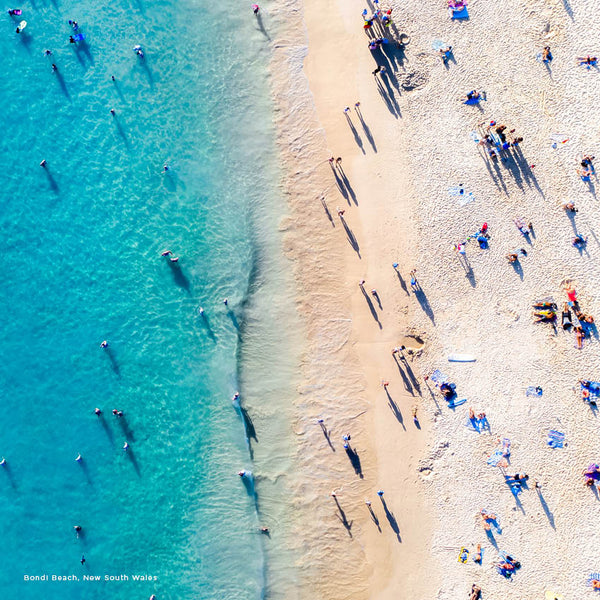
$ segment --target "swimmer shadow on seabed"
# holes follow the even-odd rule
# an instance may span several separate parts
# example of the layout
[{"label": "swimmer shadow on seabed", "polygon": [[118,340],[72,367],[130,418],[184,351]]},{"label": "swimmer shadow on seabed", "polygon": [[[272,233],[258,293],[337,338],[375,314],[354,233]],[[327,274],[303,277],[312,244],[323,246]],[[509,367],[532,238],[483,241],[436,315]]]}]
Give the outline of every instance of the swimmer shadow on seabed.
[{"label": "swimmer shadow on seabed", "polygon": [[200,316],[203,324],[206,330],[209,337],[213,342],[216,341],[216,336],[210,324],[210,323],[209,319],[205,312],[202,312]]},{"label": "swimmer shadow on seabed", "polygon": [[122,139],[127,149],[130,149],[130,145],[125,131],[120,121],[119,117],[116,114],[113,118],[117,131]]},{"label": "swimmer shadow on seabed", "polygon": [[178,262],[173,262],[169,260],[168,262],[173,278],[174,282],[180,287],[184,289],[190,295],[190,284],[188,279],[182,270]]},{"label": "swimmer shadow on seabed", "polygon": [[135,441],[135,437],[132,431],[129,427],[128,423],[124,415],[117,418],[117,420],[127,441]]},{"label": "swimmer shadow on seabed", "polygon": [[89,46],[85,40],[82,40],[73,45],[73,47],[76,57],[83,68],[94,65],[94,59]]},{"label": "swimmer shadow on seabed", "polygon": [[272,41],[269,34],[266,30],[263,21],[262,16],[260,12],[259,11],[256,15],[256,19],[258,26],[258,30],[266,37],[268,41]]},{"label": "swimmer shadow on seabed", "polygon": [[65,96],[67,99],[71,100],[71,98],[66,85],[64,78],[61,73],[58,70],[54,72],[54,75],[60,87],[62,92]]},{"label": "swimmer shadow on seabed", "polygon": [[49,170],[47,166],[44,169],[44,171],[51,189],[54,193],[58,193],[59,189],[58,185],[55,179],[52,174]]},{"label": "swimmer shadow on seabed", "polygon": [[83,459],[77,462],[84,475],[89,485],[93,485],[93,483],[88,470],[86,462]]},{"label": "swimmer shadow on seabed", "polygon": [[334,500],[336,504],[338,510],[340,514],[336,514],[336,516],[340,521],[348,533],[351,538],[353,537],[351,530],[353,521],[348,521],[345,513],[341,507],[337,498],[334,495]]},{"label": "swimmer shadow on seabed", "polygon": [[5,463],[1,468],[4,470],[11,486],[15,491],[17,488],[16,482],[9,464]]},{"label": "swimmer shadow on seabed", "polygon": [[402,425],[403,428],[406,432],[406,427],[405,427],[402,414],[398,406],[393,399],[386,386],[385,389],[388,401],[388,406],[389,406],[398,422]]},{"label": "swimmer shadow on seabed", "polygon": [[121,377],[120,368],[120,367],[115,356],[113,351],[112,350],[109,345],[109,347],[104,348],[106,356],[108,357],[111,364],[111,367],[114,372],[119,378]]},{"label": "swimmer shadow on seabed", "polygon": [[103,413],[98,416],[99,421],[105,432],[111,444],[114,443],[114,436],[112,431],[105,419]]},{"label": "swimmer shadow on seabed", "polygon": [[133,450],[130,447],[126,452],[128,458],[135,470],[138,477],[141,477],[141,472]]},{"label": "swimmer shadow on seabed", "polygon": [[382,496],[381,500],[385,513],[386,517],[389,523],[391,528],[396,535],[398,542],[402,543],[399,527],[396,519],[393,513],[389,510],[385,500]]}]

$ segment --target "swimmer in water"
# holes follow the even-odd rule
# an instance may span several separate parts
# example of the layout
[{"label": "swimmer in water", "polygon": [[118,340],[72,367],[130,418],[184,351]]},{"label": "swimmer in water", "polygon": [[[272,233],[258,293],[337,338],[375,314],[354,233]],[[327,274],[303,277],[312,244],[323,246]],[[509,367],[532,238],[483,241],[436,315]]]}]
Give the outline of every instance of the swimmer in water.
[{"label": "swimmer in water", "polygon": [[113,116],[115,116],[115,114],[116,114],[114,109],[112,107],[110,110],[110,114]]},{"label": "swimmer in water", "polygon": [[114,75],[111,75],[111,79],[114,83],[116,81]]},{"label": "swimmer in water", "polygon": [[10,16],[20,16],[22,13],[21,9],[10,9],[7,11]]},{"label": "swimmer in water", "polygon": [[47,161],[44,159],[40,162],[40,166],[43,168],[45,168],[47,164]]},{"label": "swimmer in water", "polygon": [[226,305],[227,307],[228,303],[228,298],[225,298],[223,301],[224,305]]},{"label": "swimmer in water", "polygon": [[52,63],[51,68],[53,72],[57,72],[58,70],[58,68],[56,64]]},{"label": "swimmer in water", "polygon": [[179,261],[179,257],[172,257],[168,260],[173,263],[177,263]]},{"label": "swimmer in water", "polygon": [[135,52],[138,57],[143,58],[144,56],[144,52],[141,46],[142,45],[136,45],[135,47],[134,45],[133,51]]},{"label": "swimmer in water", "polygon": [[118,417],[122,417],[124,413],[123,412],[123,411],[117,409],[113,409],[112,412],[113,415]]},{"label": "swimmer in water", "polygon": [[80,462],[82,461],[82,457],[81,454],[78,454],[75,460],[77,461],[75,462]]},{"label": "swimmer in water", "polygon": [[163,167],[163,172],[166,172],[170,170],[170,166],[167,164],[166,163]]},{"label": "swimmer in water", "polygon": [[86,561],[85,557],[83,554],[80,560],[81,564],[83,565]]},{"label": "swimmer in water", "polygon": [[172,251],[171,251],[167,249],[161,253],[161,256],[164,257],[172,255]]},{"label": "swimmer in water", "polygon": [[5,458],[3,456],[2,459],[0,461],[0,466],[5,466],[7,463]]},{"label": "swimmer in water", "polygon": [[247,475],[247,471],[243,470],[242,470],[238,472],[238,475],[243,478],[244,477]]},{"label": "swimmer in water", "polygon": [[73,36],[70,36],[69,39],[69,43],[74,44],[76,43],[76,41]]},{"label": "swimmer in water", "polygon": [[44,55],[47,56],[48,56],[52,55],[52,51],[48,49],[45,49],[44,51]]},{"label": "swimmer in water", "polygon": [[129,445],[128,442],[125,442],[123,446],[123,450],[126,451],[129,449]]},{"label": "swimmer in water", "polygon": [[108,347],[108,343],[107,340],[105,340],[101,342],[100,347],[102,348],[106,348]]},{"label": "swimmer in water", "polygon": [[73,528],[75,531],[78,538],[79,538],[79,534],[82,530],[82,527],[79,525],[74,525]]},{"label": "swimmer in water", "polygon": [[204,309],[201,307],[199,307],[198,311],[201,316],[205,315],[204,314]]},{"label": "swimmer in water", "polygon": [[260,9],[258,5],[253,3],[252,8],[255,15],[258,14]]},{"label": "swimmer in water", "polygon": [[101,409],[96,407],[94,410],[94,412],[97,416],[101,416],[102,414],[102,413]]}]

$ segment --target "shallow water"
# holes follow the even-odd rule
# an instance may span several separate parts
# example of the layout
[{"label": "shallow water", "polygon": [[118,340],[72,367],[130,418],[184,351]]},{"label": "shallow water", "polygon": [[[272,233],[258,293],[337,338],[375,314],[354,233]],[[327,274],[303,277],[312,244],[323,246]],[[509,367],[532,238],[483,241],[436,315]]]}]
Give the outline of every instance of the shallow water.
[{"label": "shallow water", "polygon": [[[186,0],[122,3],[61,2],[22,4],[23,17],[29,23],[21,36],[14,33],[16,22],[4,15],[0,48],[3,52],[0,150],[4,160],[0,230],[4,241],[0,370],[5,419],[0,439],[0,453],[8,460],[1,477],[3,561],[0,567],[0,584],[5,598],[259,598],[265,594],[265,513],[235,475],[240,468],[255,469],[232,395],[247,380],[249,412],[269,400],[266,414],[272,431],[253,445],[264,479],[266,518],[276,522],[271,542],[281,544],[286,527],[285,507],[277,500],[284,493],[278,475],[289,467],[289,391],[293,383],[294,354],[286,351],[290,339],[283,329],[271,327],[274,319],[294,320],[290,306],[291,287],[275,227],[282,211],[266,68],[271,54],[249,8],[234,14],[222,6]],[[23,575],[77,575],[81,581],[24,583]],[[77,19],[86,43],[69,45],[69,19]],[[129,581],[82,582],[83,575],[129,575]],[[181,258],[176,268],[159,255],[167,247]],[[147,51],[143,61],[131,49],[138,42]],[[157,576],[157,581],[133,581],[133,574]],[[121,420],[111,414],[113,407],[125,411]],[[72,528],[77,523],[84,528],[78,540]],[[50,59],[42,55],[46,47],[54,52]],[[104,410],[100,418],[93,414],[94,406]]]}]

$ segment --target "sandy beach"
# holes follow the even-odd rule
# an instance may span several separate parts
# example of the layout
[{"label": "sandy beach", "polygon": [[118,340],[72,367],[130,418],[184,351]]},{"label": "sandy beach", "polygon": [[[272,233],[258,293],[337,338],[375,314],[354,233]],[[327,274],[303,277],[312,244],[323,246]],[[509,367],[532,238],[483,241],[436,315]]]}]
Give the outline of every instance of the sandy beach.
[{"label": "sandy beach", "polygon": [[[290,38],[276,41],[275,97],[281,112],[281,147],[292,174],[287,183],[291,213],[282,226],[300,287],[299,310],[305,320],[309,342],[303,362],[304,383],[297,399],[299,450],[298,508],[308,507],[311,517],[303,535],[305,572],[326,598],[468,598],[473,582],[481,587],[483,598],[543,598],[546,590],[577,599],[593,594],[587,580],[599,567],[593,525],[600,506],[580,472],[600,457],[594,410],[581,400],[578,379],[595,380],[599,367],[594,326],[578,351],[574,332],[561,327],[566,282],[573,282],[582,312],[597,315],[598,302],[592,291],[598,283],[595,174],[587,183],[576,172],[582,156],[596,152],[598,132],[592,103],[598,90],[598,70],[579,65],[576,59],[600,49],[599,7],[591,2],[507,2],[503,8],[475,1],[469,4],[469,20],[451,20],[444,2],[391,3],[396,30],[388,38],[405,42],[405,46],[370,52],[360,13],[371,4],[307,1],[277,9],[290,23]],[[524,140],[493,160],[482,140],[491,121]],[[423,379],[439,368],[466,402],[452,410],[431,381]],[[557,303],[557,323],[535,323],[532,305],[541,300]],[[487,460],[504,438],[511,441],[506,470],[488,465]],[[496,570],[502,550],[522,564],[509,579]],[[350,433],[364,477],[358,476],[342,446],[342,435]],[[479,515],[482,508],[497,516],[502,534],[487,535]],[[515,494],[503,475],[528,473],[529,483]],[[473,430],[469,409],[486,415],[489,429]],[[486,99],[468,106],[460,99],[471,90],[484,90]],[[548,446],[549,430],[565,435],[564,448]],[[396,362],[390,350],[403,344],[415,352]],[[450,353],[471,353],[477,362],[447,362]],[[486,222],[488,237],[485,250],[473,238]],[[451,59],[445,65],[436,48],[452,46]],[[554,60],[546,65],[537,55],[550,45]],[[519,219],[534,226],[525,237],[513,223]],[[411,289],[409,272],[416,267],[420,292]],[[561,205],[572,200],[580,212],[569,215]],[[517,263],[508,263],[507,254],[525,248]],[[571,244],[575,234],[588,239],[579,250]],[[542,396],[526,396],[529,385],[543,388]],[[341,169],[331,169],[328,157],[342,157]],[[465,565],[457,560],[462,547],[471,551]],[[481,564],[472,561],[478,544],[484,549]],[[323,418],[333,449],[316,420]],[[419,429],[412,421],[412,408],[418,408]],[[466,242],[464,257],[452,248]],[[388,74],[371,74],[382,63]],[[385,507],[375,493],[385,489]],[[375,519],[368,512],[365,499],[371,500]]]}]

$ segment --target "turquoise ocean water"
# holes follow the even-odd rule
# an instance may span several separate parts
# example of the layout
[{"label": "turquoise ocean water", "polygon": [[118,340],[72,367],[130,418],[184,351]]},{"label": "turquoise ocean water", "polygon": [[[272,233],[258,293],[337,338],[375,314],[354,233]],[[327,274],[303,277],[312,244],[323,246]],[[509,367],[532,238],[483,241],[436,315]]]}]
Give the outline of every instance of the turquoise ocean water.
[{"label": "turquoise ocean water", "polygon": [[[254,469],[241,420],[230,399],[243,378],[252,379],[252,350],[264,342],[267,354],[278,355],[282,365],[267,383],[271,366],[262,354],[256,368],[275,397],[283,393],[292,361],[282,358],[282,330],[269,340],[269,319],[282,319],[270,293],[289,293],[285,264],[278,257],[277,221],[282,212],[267,73],[270,52],[249,6],[181,0],[130,0],[103,1],[27,0],[18,19],[2,15],[0,110],[2,173],[0,228],[3,240],[0,347],[0,382],[4,414],[0,438],[0,453],[8,461],[0,475],[2,557],[0,577],[1,598],[74,598],[148,599],[253,599],[265,596],[267,539],[257,531],[264,518],[236,474],[241,468]],[[81,581],[27,583],[23,575],[77,575]],[[129,581],[83,582],[82,575],[128,575]],[[71,46],[69,18],[77,20],[86,42]],[[176,270],[159,253],[168,248],[181,257]],[[285,433],[285,411],[278,411],[273,428]],[[147,54],[141,61],[131,49],[140,43]],[[134,581],[132,575],[156,576],[157,581]],[[21,35],[14,33],[20,19],[29,23]],[[285,521],[281,508],[273,508],[272,517]],[[123,420],[111,415],[113,407],[125,411]],[[262,387],[253,381],[253,394],[258,399]],[[77,524],[84,528],[78,540],[72,526]],[[109,351],[98,346],[106,338]]]}]

